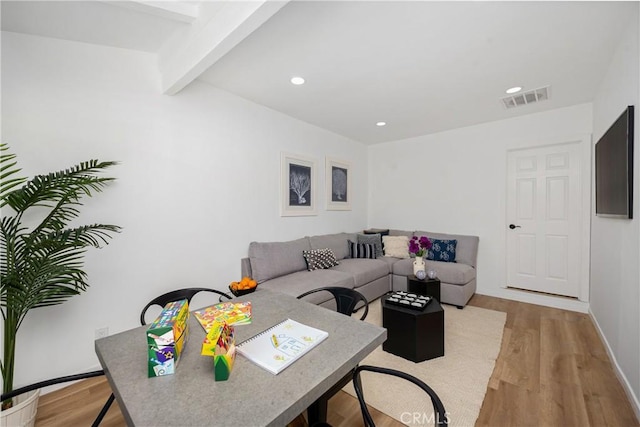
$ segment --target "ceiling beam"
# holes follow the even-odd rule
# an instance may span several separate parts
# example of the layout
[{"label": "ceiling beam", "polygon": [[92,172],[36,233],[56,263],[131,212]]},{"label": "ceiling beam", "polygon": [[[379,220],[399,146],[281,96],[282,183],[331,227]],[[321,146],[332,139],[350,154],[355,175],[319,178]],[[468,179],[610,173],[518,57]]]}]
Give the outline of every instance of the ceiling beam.
[{"label": "ceiling beam", "polygon": [[163,46],[158,55],[159,70],[161,75],[162,93],[170,95],[174,95],[185,87],[232,49],[246,37],[274,15],[289,1],[260,0],[258,1],[245,1],[205,2],[201,3],[198,18],[187,31],[177,34]]},{"label": "ceiling beam", "polygon": [[199,8],[197,5],[179,1],[106,1],[108,4],[123,7],[145,13],[163,18],[185,23],[191,24],[198,18]]}]

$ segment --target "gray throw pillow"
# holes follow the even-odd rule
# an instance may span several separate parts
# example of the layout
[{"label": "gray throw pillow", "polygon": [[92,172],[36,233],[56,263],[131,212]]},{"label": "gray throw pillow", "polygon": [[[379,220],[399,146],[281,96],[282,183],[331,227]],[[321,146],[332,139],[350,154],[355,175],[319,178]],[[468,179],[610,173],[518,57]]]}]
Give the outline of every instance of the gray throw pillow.
[{"label": "gray throw pillow", "polygon": [[375,249],[375,254],[376,258],[384,255],[382,243],[381,234],[357,234],[357,243],[366,244],[370,244],[374,245]]}]

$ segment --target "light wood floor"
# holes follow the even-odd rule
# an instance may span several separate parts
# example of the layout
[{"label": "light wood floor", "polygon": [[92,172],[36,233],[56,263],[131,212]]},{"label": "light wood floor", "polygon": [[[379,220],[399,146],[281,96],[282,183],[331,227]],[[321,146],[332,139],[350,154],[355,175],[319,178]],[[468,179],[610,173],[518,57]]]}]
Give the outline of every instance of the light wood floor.
[{"label": "light wood floor", "polygon": [[[511,426],[619,426],[623,427],[640,426],[631,406],[614,372],[602,343],[588,315],[477,295],[470,300],[470,305],[506,312],[507,316],[502,346],[476,425],[480,427]],[[79,383],[41,397],[35,426],[73,426],[90,425],[109,395],[111,390],[103,376]],[[362,426],[362,420],[357,400],[341,391],[330,401],[328,422],[335,427]],[[101,426],[121,426],[126,425],[115,401]],[[393,427],[403,425],[375,410],[376,426]],[[288,427],[301,427],[306,425],[303,417],[299,417]]]}]

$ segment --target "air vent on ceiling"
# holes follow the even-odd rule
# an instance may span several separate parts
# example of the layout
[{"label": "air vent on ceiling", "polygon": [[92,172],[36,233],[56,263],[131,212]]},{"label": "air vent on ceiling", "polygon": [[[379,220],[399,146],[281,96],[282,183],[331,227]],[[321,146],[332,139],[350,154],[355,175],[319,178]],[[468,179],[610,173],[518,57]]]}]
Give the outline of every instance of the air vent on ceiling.
[{"label": "air vent on ceiling", "polygon": [[505,108],[509,109],[526,105],[549,99],[550,91],[550,86],[540,88],[520,93],[515,94],[501,99]]}]

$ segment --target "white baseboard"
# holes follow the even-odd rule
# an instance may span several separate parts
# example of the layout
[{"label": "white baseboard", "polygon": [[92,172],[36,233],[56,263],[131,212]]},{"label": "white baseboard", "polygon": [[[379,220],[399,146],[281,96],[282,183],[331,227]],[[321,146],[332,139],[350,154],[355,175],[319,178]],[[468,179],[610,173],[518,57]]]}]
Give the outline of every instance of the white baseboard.
[{"label": "white baseboard", "polygon": [[584,313],[588,313],[589,309],[589,303],[575,299],[556,296],[545,294],[541,294],[509,288],[499,288],[488,290],[477,290],[478,294],[501,298],[550,307],[555,308]]},{"label": "white baseboard", "polygon": [[595,326],[600,338],[604,344],[605,348],[614,368],[614,371],[622,386],[628,398],[635,413],[637,419],[640,423],[640,402],[638,398],[635,394],[632,388],[618,363],[616,358],[596,318],[591,310],[587,311]]}]

